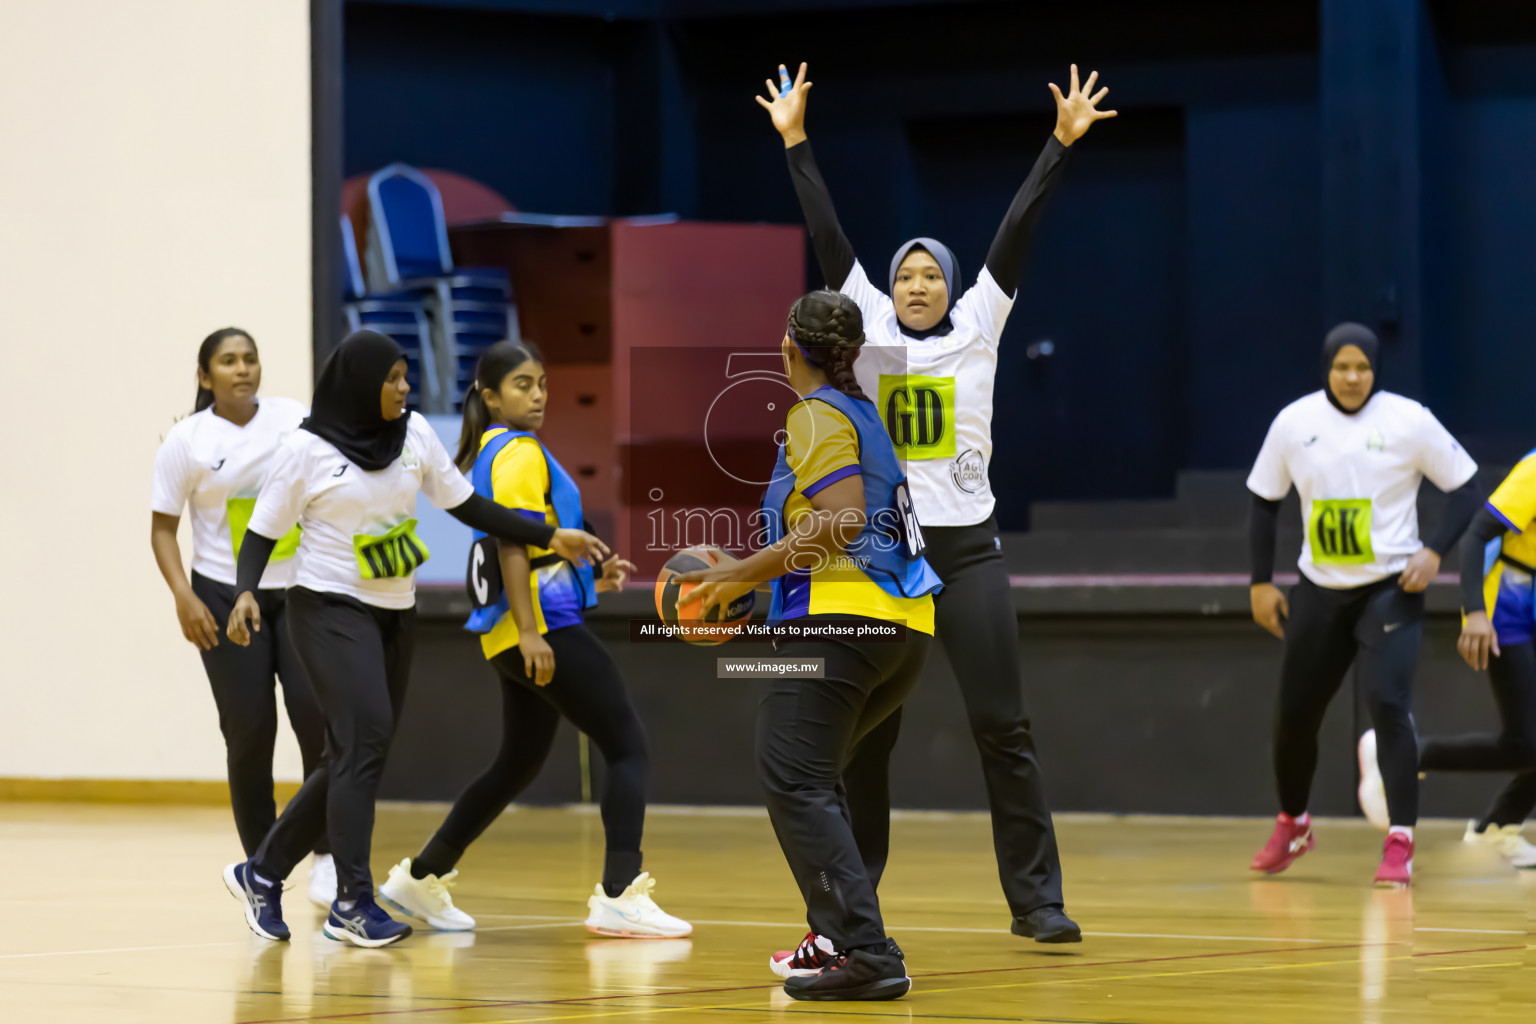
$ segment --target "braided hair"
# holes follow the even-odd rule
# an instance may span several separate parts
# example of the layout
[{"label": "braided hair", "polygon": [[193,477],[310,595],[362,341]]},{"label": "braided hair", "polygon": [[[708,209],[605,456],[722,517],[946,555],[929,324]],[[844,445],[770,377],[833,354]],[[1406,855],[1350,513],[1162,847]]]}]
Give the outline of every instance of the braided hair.
[{"label": "braided hair", "polygon": [[796,301],[789,314],[787,332],[803,354],[807,364],[824,372],[831,386],[848,396],[870,402],[858,384],[852,366],[865,340],[861,311],[851,298],[841,293],[824,289],[806,294]]}]

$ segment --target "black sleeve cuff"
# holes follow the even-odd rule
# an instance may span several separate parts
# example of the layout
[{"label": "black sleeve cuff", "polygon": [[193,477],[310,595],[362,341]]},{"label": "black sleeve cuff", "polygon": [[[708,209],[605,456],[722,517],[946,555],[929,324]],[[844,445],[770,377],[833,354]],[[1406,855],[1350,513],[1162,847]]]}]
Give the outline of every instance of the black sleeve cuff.
[{"label": "black sleeve cuff", "polygon": [[1250,511],[1249,524],[1249,541],[1251,585],[1255,585],[1272,582],[1277,540],[1278,518],[1281,502],[1273,501],[1254,495]]},{"label": "black sleeve cuff", "polygon": [[243,536],[237,567],[235,590],[236,597],[247,591],[254,592],[259,589],[259,584],[278,541],[249,530]]}]

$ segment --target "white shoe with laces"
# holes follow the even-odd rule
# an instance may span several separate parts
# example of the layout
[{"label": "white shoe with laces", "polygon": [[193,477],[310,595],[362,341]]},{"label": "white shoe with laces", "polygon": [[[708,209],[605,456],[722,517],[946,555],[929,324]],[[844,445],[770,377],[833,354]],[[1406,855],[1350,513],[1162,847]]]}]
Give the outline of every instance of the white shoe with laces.
[{"label": "white shoe with laces", "polygon": [[827,966],[839,955],[831,939],[809,932],[795,950],[774,952],[770,958],[770,970],[777,976],[784,979],[814,975]]},{"label": "white shoe with laces", "polygon": [[458,932],[473,930],[476,924],[474,919],[454,906],[448,890],[456,884],[458,873],[455,869],[442,876],[429,875],[421,880],[411,875],[411,859],[407,858],[391,869],[388,878],[379,890],[384,903],[410,918],[422,922],[439,931]]},{"label": "white shoe with laces", "polygon": [[587,930],[602,936],[630,938],[677,938],[692,934],[692,925],[661,910],[651,897],[656,881],[648,872],[641,872],[618,897],[608,897],[600,883],[588,901],[590,913],[585,922]]},{"label": "white shoe with laces", "polygon": [[1373,729],[1365,732],[1360,738],[1357,751],[1361,781],[1358,790],[1358,800],[1365,817],[1377,828],[1385,831],[1390,828],[1391,822],[1386,800],[1384,786],[1377,759],[1376,733]]},{"label": "white shoe with laces", "polygon": [[313,904],[329,910],[337,895],[337,877],[333,857],[329,854],[316,854],[309,873],[308,886],[308,897]]},{"label": "white shoe with laces", "polygon": [[1469,821],[1463,841],[1492,846],[1498,850],[1514,867],[1524,869],[1536,868],[1536,847],[1524,839],[1520,825],[1514,824],[1500,827],[1491,825],[1479,832],[1476,821]]}]

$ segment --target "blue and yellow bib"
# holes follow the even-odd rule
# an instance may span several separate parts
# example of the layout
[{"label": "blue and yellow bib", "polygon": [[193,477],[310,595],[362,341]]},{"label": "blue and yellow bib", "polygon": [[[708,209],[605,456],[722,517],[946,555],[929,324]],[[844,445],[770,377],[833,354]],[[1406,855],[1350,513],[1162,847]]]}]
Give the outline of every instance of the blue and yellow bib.
[{"label": "blue and yellow bib", "polygon": [[798,517],[813,510],[810,498],[828,485],[857,474],[863,479],[866,521],[856,541],[804,571],[793,571],[774,581],[770,621],[822,614],[857,615],[904,623],[928,635],[934,633],[932,596],[943,584],[924,558],[922,536],[904,473],[874,406],[824,385],[792,407],[787,417],[785,441],[780,445],[777,464],[763,504],[769,545],[780,540]]},{"label": "blue and yellow bib", "polygon": [[1533,581],[1533,571],[1536,567],[1536,537],[1530,527],[1536,523],[1536,451],[1531,451],[1520,461],[1489,497],[1487,507],[1507,528],[1503,536],[1488,543],[1485,552],[1484,598],[1489,617],[1501,645],[1530,642],[1536,635],[1536,585]]},{"label": "blue and yellow bib", "polygon": [[[470,478],[476,492],[527,516],[563,528],[584,528],[580,488],[534,434],[494,427],[486,431]],[[528,547],[531,568],[528,584],[540,634],[582,622],[584,609],[597,605],[594,571],[588,564],[573,565],[547,549]],[[488,659],[519,644],[519,632],[504,589],[496,602],[473,612],[464,628],[481,635],[482,650]],[[475,530],[476,543],[486,535]]]}]

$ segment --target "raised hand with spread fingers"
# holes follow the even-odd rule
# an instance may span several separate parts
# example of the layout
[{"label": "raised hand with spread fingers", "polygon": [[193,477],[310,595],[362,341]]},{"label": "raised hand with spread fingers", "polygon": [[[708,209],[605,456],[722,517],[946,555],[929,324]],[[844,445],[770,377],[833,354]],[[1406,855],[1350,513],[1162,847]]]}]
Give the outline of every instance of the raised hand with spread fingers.
[{"label": "raised hand with spread fingers", "polygon": [[[1084,84],[1080,88],[1077,64],[1071,64],[1070,69],[1070,89],[1065,96],[1055,83],[1048,83],[1057,105],[1057,122],[1054,132],[1055,137],[1065,146],[1069,146],[1086,133],[1093,123],[1099,120],[1116,117],[1118,112],[1114,110],[1099,110],[1098,105],[1108,93],[1108,87],[1100,88],[1097,93],[1092,92],[1099,76],[1097,71],[1092,71]],[[803,118],[803,98],[799,115]]]}]

